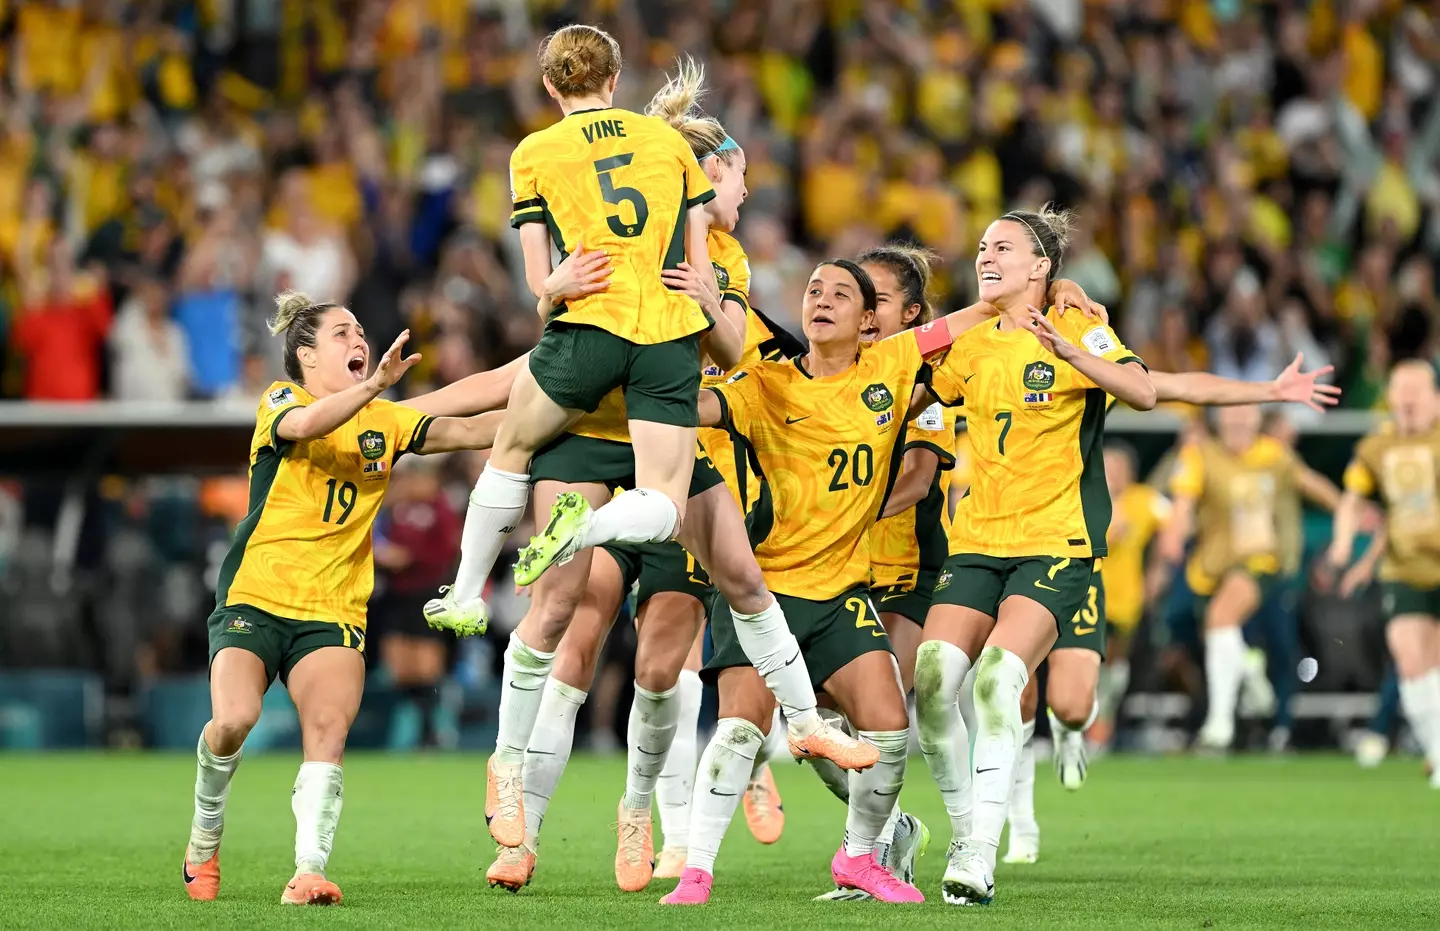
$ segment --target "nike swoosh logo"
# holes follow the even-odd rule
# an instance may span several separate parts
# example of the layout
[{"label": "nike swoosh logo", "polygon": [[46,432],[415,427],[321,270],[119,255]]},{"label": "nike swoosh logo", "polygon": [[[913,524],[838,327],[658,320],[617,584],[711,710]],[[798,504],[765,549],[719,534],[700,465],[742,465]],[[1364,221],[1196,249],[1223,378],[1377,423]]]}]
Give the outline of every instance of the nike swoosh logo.
[{"label": "nike swoosh logo", "polygon": [[713,787],[709,790],[710,794],[721,797],[733,797],[737,795],[737,793],[733,793],[721,792]]},{"label": "nike swoosh logo", "polygon": [[558,755],[553,751],[546,751],[535,749],[527,749],[526,752],[527,755],[531,754],[536,755]]},{"label": "nike swoosh logo", "polygon": [[786,425],[792,425],[808,419],[814,415],[806,415],[805,417],[793,418],[787,416],[786,421]]},{"label": "nike swoosh logo", "polygon": [[532,688],[519,687],[515,682],[508,683],[512,689],[529,692],[539,691],[541,687],[539,686]]},{"label": "nike swoosh logo", "polygon": [[886,636],[886,632],[882,630],[876,630],[871,632],[872,638],[877,638]]},{"label": "nike swoosh logo", "polygon": [[1034,586],[1038,588],[1058,593],[1060,590],[1045,584],[1039,581],[1035,581]]},{"label": "nike swoosh logo", "polygon": [[790,659],[785,662],[783,666],[787,667],[793,664],[796,660],[800,658],[801,653],[797,651],[797,653]]},{"label": "nike swoosh logo", "polygon": [[897,593],[889,593],[882,595],[881,600],[882,603],[899,598],[903,598],[910,594],[910,592],[899,592]]},{"label": "nike swoosh logo", "polygon": [[187,885],[193,883],[197,877],[190,874],[188,870],[188,863],[182,861],[182,873],[184,880]]},{"label": "nike swoosh logo", "polygon": [[636,746],[634,749],[645,755],[655,757],[664,756],[665,751],[654,752],[646,750],[642,747]]},{"label": "nike swoosh logo", "polygon": [[1074,627],[1074,634],[1077,636],[1084,636],[1092,633],[1097,629],[1093,627],[1087,628]]},{"label": "nike swoosh logo", "polygon": [[974,771],[978,774],[994,771],[997,771],[1000,767],[991,767],[987,768],[978,768]]},{"label": "nike swoosh logo", "polygon": [[967,384],[974,376],[973,372],[972,375],[964,376],[963,383]]},{"label": "nike swoosh logo", "polygon": [[887,792],[879,790],[873,790],[873,792],[876,796],[887,797],[898,795],[900,788],[898,787],[893,791]]}]

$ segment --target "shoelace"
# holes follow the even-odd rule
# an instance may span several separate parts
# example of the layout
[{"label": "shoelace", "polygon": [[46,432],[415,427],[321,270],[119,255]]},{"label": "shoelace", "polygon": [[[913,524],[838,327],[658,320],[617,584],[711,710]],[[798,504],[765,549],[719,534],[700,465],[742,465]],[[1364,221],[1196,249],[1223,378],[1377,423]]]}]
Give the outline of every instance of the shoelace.
[{"label": "shoelace", "polygon": [[[633,864],[640,864],[644,858],[644,837],[642,827],[637,821],[621,821],[618,825],[620,836],[620,845],[627,861]],[[643,813],[648,817],[650,812]]]},{"label": "shoelace", "polygon": [[519,817],[522,794],[522,778],[519,774],[512,776],[503,775],[496,773],[497,809],[501,817],[507,820]]},{"label": "shoelace", "polygon": [[770,792],[767,785],[758,779],[749,783],[747,787],[747,793],[750,797],[752,803],[755,807],[768,810],[770,807]]},{"label": "shoelace", "polygon": [[497,848],[498,858],[504,865],[518,865],[523,866],[526,853],[525,848],[510,848],[501,846]]}]

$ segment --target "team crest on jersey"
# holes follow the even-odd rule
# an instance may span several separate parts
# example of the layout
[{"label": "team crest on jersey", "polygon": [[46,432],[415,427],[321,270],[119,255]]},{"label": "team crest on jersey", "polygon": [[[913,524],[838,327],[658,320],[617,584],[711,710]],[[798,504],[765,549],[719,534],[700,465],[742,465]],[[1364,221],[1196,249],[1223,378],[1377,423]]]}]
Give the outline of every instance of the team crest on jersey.
[{"label": "team crest on jersey", "polygon": [[712,261],[712,267],[715,274],[718,286],[722,292],[728,289],[730,278],[728,270],[717,262]]},{"label": "team crest on jersey", "polygon": [[941,571],[936,581],[933,591],[938,592],[948,587],[953,577],[952,573],[947,569]]},{"label": "team crest on jersey", "polygon": [[1043,361],[1035,361],[1026,366],[1023,375],[1023,385],[1027,390],[1035,392],[1043,392],[1048,391],[1054,386],[1055,378],[1055,370],[1053,366]]},{"label": "team crest on jersey", "polygon": [[862,391],[861,397],[866,406],[874,412],[879,413],[889,410],[894,405],[894,398],[887,386],[881,383],[876,383],[868,386]]},{"label": "team crest on jersey", "polygon": [[386,444],[384,434],[378,431],[371,430],[361,433],[358,438],[361,454],[367,460],[377,460],[382,458],[386,451]]},{"label": "team crest on jersey", "polygon": [[237,616],[231,619],[226,631],[227,633],[246,634],[251,634],[254,630],[253,626],[247,619]]}]

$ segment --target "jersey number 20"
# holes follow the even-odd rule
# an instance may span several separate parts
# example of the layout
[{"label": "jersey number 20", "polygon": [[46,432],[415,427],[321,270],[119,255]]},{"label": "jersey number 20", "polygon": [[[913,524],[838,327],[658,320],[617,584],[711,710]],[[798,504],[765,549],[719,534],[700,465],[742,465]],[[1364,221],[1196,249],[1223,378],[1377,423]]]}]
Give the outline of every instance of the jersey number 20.
[{"label": "jersey number 20", "polygon": [[611,173],[616,169],[629,165],[634,157],[633,153],[625,153],[597,160],[594,164],[604,202],[611,205],[631,204],[635,217],[634,223],[626,223],[618,213],[607,216],[607,222],[612,232],[621,237],[632,238],[642,234],[648,218],[648,205],[641,191],[630,187],[616,187]]},{"label": "jersey number 20", "polygon": [[842,448],[833,449],[828,458],[829,465],[835,469],[829,487],[829,491],[843,491],[851,486],[845,479],[848,465],[850,478],[856,486],[868,486],[873,479],[874,465],[873,449],[868,445],[863,443],[858,445],[852,455]]}]

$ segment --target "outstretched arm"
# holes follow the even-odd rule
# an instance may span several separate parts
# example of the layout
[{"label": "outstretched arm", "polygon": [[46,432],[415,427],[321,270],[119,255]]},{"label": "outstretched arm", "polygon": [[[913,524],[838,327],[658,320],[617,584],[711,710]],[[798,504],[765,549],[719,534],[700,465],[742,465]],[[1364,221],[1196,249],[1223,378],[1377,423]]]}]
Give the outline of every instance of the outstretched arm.
[{"label": "outstretched arm", "polygon": [[902,470],[895,482],[886,501],[881,519],[903,513],[918,504],[929,492],[940,461],[939,457],[933,450],[918,447],[907,450],[902,460]]},{"label": "outstretched arm", "polygon": [[428,427],[422,447],[413,451],[420,454],[430,454],[472,449],[490,449],[506,414],[504,410],[486,412],[472,417],[437,417]]},{"label": "outstretched arm", "polygon": [[1335,484],[1322,474],[1301,463],[1296,464],[1296,483],[1301,493],[1306,499],[1332,513],[1337,511],[1342,503],[1342,492]]},{"label": "outstretched arm", "polygon": [[1233,406],[1279,402],[1303,403],[1318,411],[1337,404],[1342,390],[1336,386],[1319,384],[1318,379],[1333,372],[1333,366],[1326,366],[1311,372],[1300,372],[1303,355],[1298,355],[1275,380],[1268,382],[1248,382],[1225,378],[1206,372],[1175,373],[1151,372],[1150,377],[1155,388],[1158,401],[1172,401],[1211,406]]},{"label": "outstretched arm", "polygon": [[276,428],[277,436],[288,441],[302,441],[326,436],[355,416],[360,410],[394,384],[412,366],[421,359],[419,354],[401,358],[401,353],[409,335],[408,329],[401,333],[383,356],[374,373],[362,383],[320,399],[311,404],[286,412]]},{"label": "outstretched arm", "polygon": [[406,405],[429,415],[439,417],[461,417],[505,407],[516,376],[523,366],[528,364],[529,352],[499,368],[465,377],[449,385],[407,401]]},{"label": "outstretched arm", "polygon": [[1036,308],[1030,307],[1032,331],[1043,347],[1087,377],[1097,387],[1136,410],[1151,410],[1155,406],[1157,392],[1145,367],[1137,362],[1113,362],[1076,346],[1063,337],[1048,318]]}]

